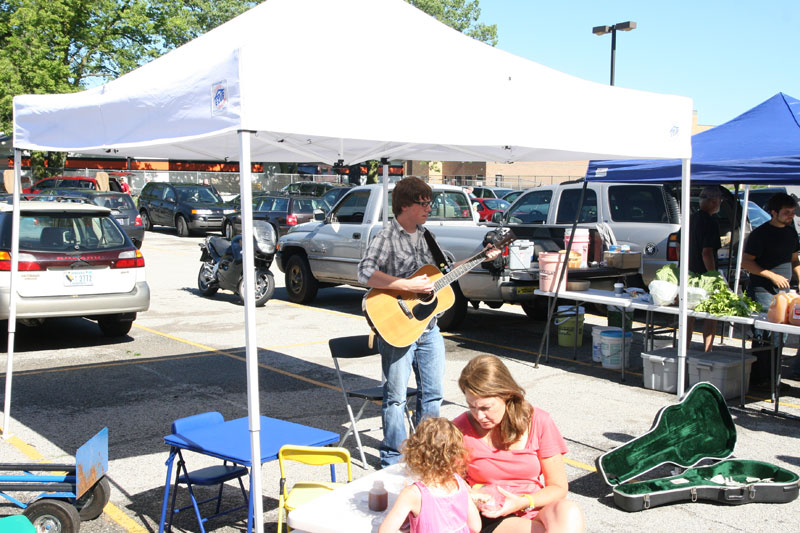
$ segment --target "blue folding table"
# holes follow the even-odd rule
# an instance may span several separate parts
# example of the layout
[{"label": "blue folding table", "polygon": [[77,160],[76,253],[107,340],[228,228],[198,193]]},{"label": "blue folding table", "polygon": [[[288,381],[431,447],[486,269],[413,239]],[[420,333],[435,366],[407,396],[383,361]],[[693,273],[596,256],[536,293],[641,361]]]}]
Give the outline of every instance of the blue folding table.
[{"label": "blue folding table", "polygon": [[[199,428],[180,434],[172,434],[164,437],[165,443],[171,447],[169,457],[166,463],[167,470],[159,532],[163,533],[167,511],[174,459],[179,450],[187,450],[225,460],[248,467],[252,467],[248,418],[244,417],[205,428]],[[279,449],[286,444],[310,446],[322,446],[337,443],[340,435],[332,432],[274,418],[261,416],[261,429],[260,433],[261,447],[261,463],[277,460]],[[252,513],[253,479],[251,470],[250,481],[250,497],[248,515],[248,531],[251,531],[253,519]]]}]

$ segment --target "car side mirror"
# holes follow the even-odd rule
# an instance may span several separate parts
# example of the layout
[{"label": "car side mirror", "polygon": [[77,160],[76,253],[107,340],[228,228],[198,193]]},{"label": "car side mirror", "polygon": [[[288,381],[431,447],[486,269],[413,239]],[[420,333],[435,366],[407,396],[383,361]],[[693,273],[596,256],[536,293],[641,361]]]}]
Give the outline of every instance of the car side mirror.
[{"label": "car side mirror", "polygon": [[504,214],[503,212],[496,212],[492,214],[491,221],[494,223],[501,223],[503,222]]},{"label": "car side mirror", "polygon": [[174,204],[176,203],[176,199],[173,197],[168,197],[164,199],[168,203]]},{"label": "car side mirror", "polygon": [[313,212],[313,219],[316,221],[324,221],[326,218],[326,212],[321,209],[314,209]]}]

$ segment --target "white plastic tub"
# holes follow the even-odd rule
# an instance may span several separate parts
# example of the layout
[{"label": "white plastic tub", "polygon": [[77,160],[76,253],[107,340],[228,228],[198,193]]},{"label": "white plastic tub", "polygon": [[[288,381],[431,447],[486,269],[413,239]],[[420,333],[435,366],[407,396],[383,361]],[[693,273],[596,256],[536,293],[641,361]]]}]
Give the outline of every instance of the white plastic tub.
[{"label": "white plastic tub", "polygon": [[[741,354],[717,351],[713,351],[709,353],[700,354],[694,353],[688,355],[687,359],[689,382],[690,387],[699,382],[708,381],[715,385],[722,393],[726,399],[739,398],[741,391],[741,369],[742,359]],[[753,356],[747,355],[744,360],[745,366],[745,394],[749,389],[749,380],[752,364],[757,358]]]},{"label": "white plastic tub", "polygon": [[648,389],[673,393],[677,392],[678,371],[677,356],[676,350],[672,348],[655,350],[650,353],[642,353],[644,387]]}]

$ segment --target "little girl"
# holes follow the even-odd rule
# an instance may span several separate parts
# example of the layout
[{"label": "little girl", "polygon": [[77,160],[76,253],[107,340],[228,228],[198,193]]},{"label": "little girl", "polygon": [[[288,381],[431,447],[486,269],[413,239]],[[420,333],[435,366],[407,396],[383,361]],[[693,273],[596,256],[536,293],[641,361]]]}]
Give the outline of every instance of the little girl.
[{"label": "little girl", "polygon": [[411,533],[467,533],[481,531],[481,519],[477,508],[470,497],[468,486],[461,476],[466,468],[467,452],[463,445],[463,435],[447,418],[426,418],[418,426],[415,433],[405,441],[403,451],[409,472],[419,480],[402,491],[381,525],[378,533],[396,533],[408,517]]}]

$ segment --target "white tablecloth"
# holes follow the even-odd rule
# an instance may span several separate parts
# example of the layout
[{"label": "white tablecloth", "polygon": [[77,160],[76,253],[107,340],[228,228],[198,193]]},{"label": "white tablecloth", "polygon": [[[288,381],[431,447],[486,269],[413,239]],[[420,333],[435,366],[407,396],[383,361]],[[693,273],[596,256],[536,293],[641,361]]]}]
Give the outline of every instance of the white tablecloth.
[{"label": "white tablecloth", "polygon": [[[309,533],[360,533],[377,532],[384,518],[393,505],[400,491],[411,482],[406,472],[405,464],[398,464],[369,474],[316,499],[296,509],[289,514],[288,523],[291,529]],[[388,506],[386,511],[380,512],[370,511],[368,507],[368,494],[375,480],[382,480],[388,493]]]}]

